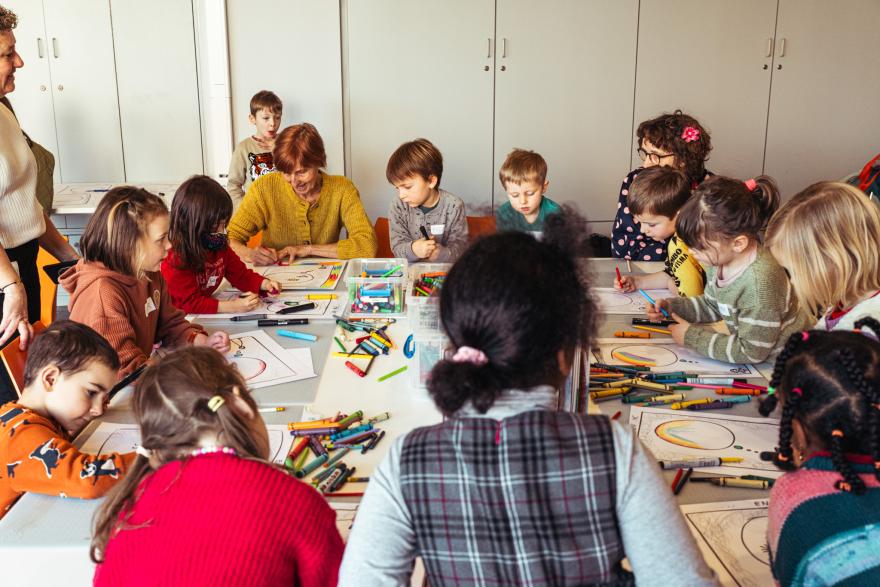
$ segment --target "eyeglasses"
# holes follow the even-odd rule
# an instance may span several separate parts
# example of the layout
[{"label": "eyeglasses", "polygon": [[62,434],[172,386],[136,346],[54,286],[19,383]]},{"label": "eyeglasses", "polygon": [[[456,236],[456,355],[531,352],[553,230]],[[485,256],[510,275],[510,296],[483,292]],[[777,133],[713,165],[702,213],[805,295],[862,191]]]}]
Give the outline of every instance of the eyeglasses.
[{"label": "eyeglasses", "polygon": [[674,154],[668,154],[664,155],[652,152],[648,152],[640,147],[636,150],[639,157],[642,161],[646,161],[646,160],[655,165],[659,164],[663,160],[670,157],[674,157]]}]

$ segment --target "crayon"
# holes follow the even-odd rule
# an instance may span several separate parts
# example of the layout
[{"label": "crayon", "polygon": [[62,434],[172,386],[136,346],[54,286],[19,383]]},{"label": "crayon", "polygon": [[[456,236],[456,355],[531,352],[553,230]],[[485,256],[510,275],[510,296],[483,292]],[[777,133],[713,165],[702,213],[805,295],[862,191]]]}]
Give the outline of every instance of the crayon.
[{"label": "crayon", "polygon": [[363,411],[359,410],[339,420],[338,424],[343,428],[347,428],[356,421],[362,420],[363,416]]},{"label": "crayon", "polygon": [[678,495],[688,481],[691,476],[693,472],[693,468],[687,468],[681,478],[678,484],[674,486],[673,491],[673,495]]},{"label": "crayon", "polygon": [[355,427],[351,427],[345,430],[340,431],[333,434],[330,437],[331,442],[338,443],[339,440],[359,433],[373,429],[373,424],[367,423]]},{"label": "crayon", "polygon": [[680,468],[685,468],[716,467],[726,463],[735,463],[742,462],[744,459],[740,457],[713,457],[709,458],[685,459],[677,460],[659,461],[661,468],[665,470]]},{"label": "crayon", "polygon": [[637,377],[633,383],[634,387],[658,391],[671,391],[672,386],[667,384],[650,381],[645,380]]},{"label": "crayon", "polygon": [[668,330],[663,328],[659,328],[648,326],[638,325],[634,325],[633,328],[647,332],[651,332],[670,335],[672,333]]},{"label": "crayon", "polygon": [[328,451],[321,442],[316,436],[309,436],[309,446],[316,456],[327,455]]},{"label": "crayon", "polygon": [[702,398],[700,399],[690,400],[674,403],[669,405],[669,409],[677,410],[687,408],[688,406],[700,404],[710,403],[715,400],[712,398]]},{"label": "crayon", "polygon": [[619,419],[622,414],[622,412],[621,411],[617,411],[611,418],[612,421],[617,420]]},{"label": "crayon", "polygon": [[302,437],[297,440],[294,444],[288,456],[289,458],[296,459],[305,449],[309,444],[309,439],[306,437]]},{"label": "crayon", "polygon": [[613,397],[626,394],[630,391],[631,387],[618,387],[616,388],[602,389],[590,392],[590,397],[595,400],[600,398]]},{"label": "crayon", "polygon": [[622,398],[622,402],[626,404],[630,404],[641,403],[646,401],[653,396],[647,395],[642,395],[634,394],[632,395],[628,395]]},{"label": "crayon", "polygon": [[603,383],[602,382],[601,387],[608,389],[613,388],[618,388],[632,386],[638,379],[620,379],[620,380]]},{"label": "crayon", "polygon": [[719,409],[728,409],[733,407],[735,403],[717,400],[708,403],[698,404],[688,406],[684,409],[691,411],[701,411]]},{"label": "crayon", "polygon": [[680,480],[683,475],[685,469],[680,468],[676,472],[674,476],[673,480],[671,484],[671,490],[674,492],[677,487]]},{"label": "crayon", "polygon": [[319,483],[331,475],[335,470],[340,469],[344,469],[348,467],[343,463],[338,466],[334,465],[329,467],[328,466],[329,462],[324,464],[324,467],[328,467],[326,470],[322,471],[314,476],[312,479],[312,484],[317,484]]},{"label": "crayon", "polygon": [[356,365],[350,361],[345,361],[344,365],[349,369],[358,375],[359,377],[364,378],[367,374]]},{"label": "crayon", "polygon": [[402,265],[398,265],[381,274],[380,277],[383,278],[389,277],[391,276],[402,269]]},{"label": "crayon", "polygon": [[384,421],[390,419],[390,412],[387,411],[372,417],[367,420],[368,423],[374,423]]},{"label": "crayon", "polygon": [[321,494],[325,494],[344,473],[344,472],[341,468],[337,468],[325,479],[318,484],[318,490]]},{"label": "crayon", "polygon": [[372,439],[368,444],[362,447],[361,453],[363,454],[372,449],[382,440],[386,433],[383,429],[379,434]]},{"label": "crayon", "polygon": [[334,336],[333,339],[334,341],[343,353],[347,353],[347,350],[342,342],[338,337]]},{"label": "crayon", "polygon": [[356,467],[351,467],[353,468],[348,469],[330,486],[328,491],[331,493],[338,491],[353,475],[356,470]]},{"label": "crayon", "polygon": [[334,418],[330,418],[320,419],[320,420],[296,422],[288,422],[288,430],[295,430],[325,427],[333,427],[338,428],[339,426]]},{"label": "crayon", "polygon": [[727,487],[749,488],[756,489],[767,489],[772,487],[773,483],[767,480],[747,479],[732,477],[721,477],[710,479],[709,482],[716,486]]},{"label": "crayon", "polygon": [[614,336],[618,338],[638,338],[647,339],[651,338],[650,333],[648,332],[617,331],[615,331]]},{"label": "crayon", "polygon": [[350,447],[341,447],[331,459],[322,466],[326,467],[330,467],[334,465],[343,458],[351,451]]},{"label": "crayon", "polygon": [[325,436],[337,432],[339,428],[338,426],[331,427],[298,429],[290,430],[290,434],[293,436]]},{"label": "crayon", "polygon": [[757,396],[767,392],[757,389],[747,389],[732,387],[729,388],[719,388],[715,390],[715,393],[719,395],[750,396]]},{"label": "crayon", "polygon": [[333,446],[340,447],[351,444],[356,444],[361,442],[368,437],[372,437],[377,432],[374,430],[365,430],[340,439],[333,441]]},{"label": "crayon", "polygon": [[294,471],[301,470],[309,456],[309,451],[304,450],[295,461]]},{"label": "crayon", "polygon": [[618,266],[615,266],[615,269],[617,277],[618,284],[620,284],[622,286],[623,283],[621,274]]},{"label": "crayon", "polygon": [[319,456],[311,461],[306,465],[296,471],[295,476],[298,478],[302,478],[308,475],[320,466],[329,459],[327,454]]},{"label": "crayon", "polygon": [[370,477],[351,477],[347,480],[350,482],[354,482],[363,483],[369,482]]}]

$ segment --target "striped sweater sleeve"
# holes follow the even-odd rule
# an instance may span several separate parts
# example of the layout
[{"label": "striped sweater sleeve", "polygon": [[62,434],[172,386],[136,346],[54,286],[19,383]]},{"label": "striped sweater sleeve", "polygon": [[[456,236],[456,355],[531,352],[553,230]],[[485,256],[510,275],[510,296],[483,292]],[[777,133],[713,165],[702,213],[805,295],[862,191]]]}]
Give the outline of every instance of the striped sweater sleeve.
[{"label": "striped sweater sleeve", "polygon": [[689,327],[685,335],[685,346],[701,353],[713,359],[734,363],[758,363],[766,360],[776,346],[781,326],[781,315],[777,308],[759,307],[743,307],[738,309],[738,328],[728,335],[697,326]]},{"label": "striped sweater sleeve", "polygon": [[720,320],[722,317],[718,310],[715,300],[705,294],[697,296],[672,298],[668,300],[670,311],[677,314],[689,322],[696,323],[711,323]]}]

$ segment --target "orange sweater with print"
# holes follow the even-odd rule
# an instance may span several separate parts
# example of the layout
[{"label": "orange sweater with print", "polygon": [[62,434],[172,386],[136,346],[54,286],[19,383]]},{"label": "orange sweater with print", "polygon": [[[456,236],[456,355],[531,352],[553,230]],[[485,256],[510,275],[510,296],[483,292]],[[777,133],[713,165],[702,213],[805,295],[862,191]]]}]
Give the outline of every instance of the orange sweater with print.
[{"label": "orange sweater with print", "polygon": [[0,519],[23,493],[30,492],[79,498],[95,498],[103,495],[127,472],[136,457],[135,453],[96,455],[82,454],[53,421],[13,402],[0,406]]},{"label": "orange sweater with print", "polygon": [[148,360],[156,343],[171,346],[191,342],[196,335],[206,331],[201,326],[187,322],[184,311],[173,306],[165,281],[160,272],[146,273],[147,279],[140,279],[113,271],[98,262],[80,262],[63,273],[59,282],[70,294],[70,319],[88,325],[105,337],[118,354],[120,363],[119,378],[123,377]]}]

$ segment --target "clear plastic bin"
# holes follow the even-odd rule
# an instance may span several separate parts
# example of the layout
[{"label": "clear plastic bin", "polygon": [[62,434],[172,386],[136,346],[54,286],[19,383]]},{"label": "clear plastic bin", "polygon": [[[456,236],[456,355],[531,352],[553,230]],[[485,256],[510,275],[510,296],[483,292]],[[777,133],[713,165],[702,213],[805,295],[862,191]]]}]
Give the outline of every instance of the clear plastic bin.
[{"label": "clear plastic bin", "polygon": [[442,359],[448,345],[448,339],[440,333],[426,334],[414,333],[415,353],[408,366],[409,384],[412,389],[423,391],[427,389],[427,383],[429,375],[435,364]]},{"label": "clear plastic bin", "polygon": [[349,262],[348,277],[346,278],[348,289],[348,300],[346,311],[349,316],[361,317],[366,316],[380,316],[384,317],[403,316],[405,309],[405,297],[407,285],[408,265],[406,259],[354,259]]},{"label": "clear plastic bin", "polygon": [[415,285],[423,280],[423,276],[435,273],[447,273],[450,267],[451,263],[424,263],[410,266],[410,283],[406,299],[407,314],[412,332],[425,333],[439,333],[441,329],[439,318],[439,298],[436,293],[440,285],[435,286],[431,296],[426,296],[416,291]]}]

